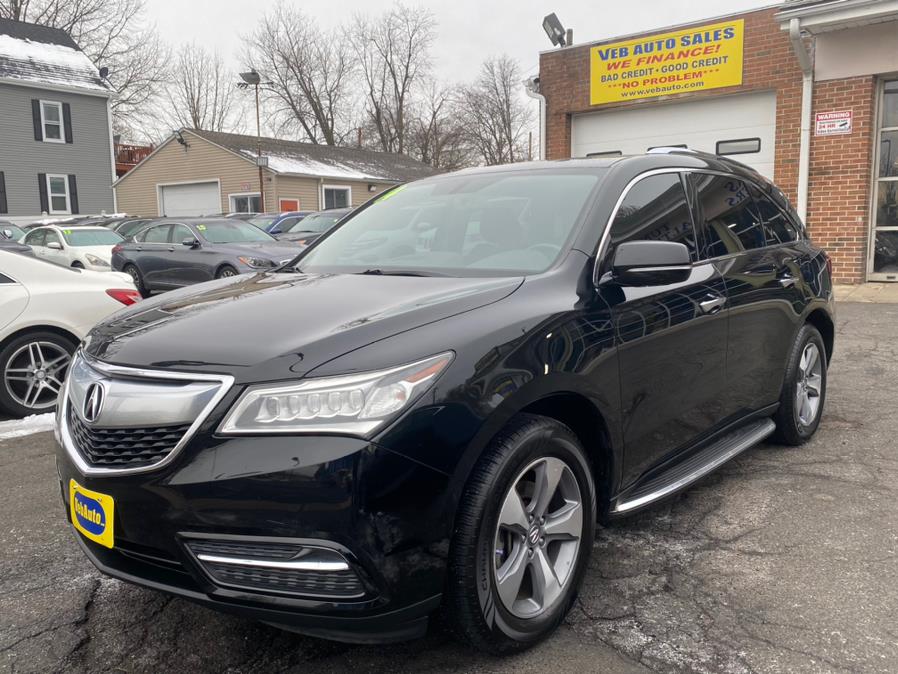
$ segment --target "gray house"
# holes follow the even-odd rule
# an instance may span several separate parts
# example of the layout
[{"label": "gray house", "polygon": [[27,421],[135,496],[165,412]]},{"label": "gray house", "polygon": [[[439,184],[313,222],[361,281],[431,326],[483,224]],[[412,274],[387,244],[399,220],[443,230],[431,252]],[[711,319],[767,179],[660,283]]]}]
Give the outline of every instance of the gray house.
[{"label": "gray house", "polygon": [[0,19],[0,217],[21,218],[89,213],[115,212],[112,182],[116,179],[111,130],[110,98],[114,92],[94,65],[65,31],[32,24]]}]

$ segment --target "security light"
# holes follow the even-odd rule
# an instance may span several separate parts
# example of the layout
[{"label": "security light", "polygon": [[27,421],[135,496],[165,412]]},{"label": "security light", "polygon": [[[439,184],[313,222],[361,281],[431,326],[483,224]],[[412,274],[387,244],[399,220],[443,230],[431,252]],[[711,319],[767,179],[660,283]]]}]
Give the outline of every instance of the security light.
[{"label": "security light", "polygon": [[256,85],[260,84],[261,80],[259,73],[254,70],[244,73],[240,73],[240,76],[246,84],[251,85]]},{"label": "security light", "polygon": [[546,33],[554,46],[566,46],[566,40],[565,38],[566,32],[556,14],[554,12],[544,17],[542,25]]}]

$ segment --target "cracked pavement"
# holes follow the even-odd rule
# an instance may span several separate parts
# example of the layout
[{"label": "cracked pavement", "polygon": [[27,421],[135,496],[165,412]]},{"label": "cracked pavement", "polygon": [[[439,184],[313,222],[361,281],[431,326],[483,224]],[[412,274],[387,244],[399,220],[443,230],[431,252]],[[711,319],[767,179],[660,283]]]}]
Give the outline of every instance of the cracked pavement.
[{"label": "cracked pavement", "polygon": [[503,660],[480,655],[454,643],[437,627],[422,641],[384,647],[350,646],[293,635],[100,576],[82,556],[63,517],[49,433],[0,441],[0,465],[8,487],[0,536],[0,672],[203,672],[338,671],[570,672],[600,671],[723,672],[895,672],[898,668],[898,446],[895,419],[898,372],[898,305],[841,304],[838,308],[837,349],[830,375],[826,413],[818,435],[801,449],[764,445],[750,450],[672,501],[599,531],[583,590],[566,623],[551,640],[525,654]]}]

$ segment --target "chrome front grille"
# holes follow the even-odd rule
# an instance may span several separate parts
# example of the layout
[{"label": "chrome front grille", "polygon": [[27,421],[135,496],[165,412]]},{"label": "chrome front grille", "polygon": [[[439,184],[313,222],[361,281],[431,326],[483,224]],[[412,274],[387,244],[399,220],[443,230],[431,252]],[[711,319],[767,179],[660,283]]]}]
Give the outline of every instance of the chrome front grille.
[{"label": "chrome front grille", "polygon": [[130,473],[154,470],[172,461],[233,384],[231,376],[187,373],[173,371],[141,369],[113,365],[87,358],[80,352],[73,358],[57,415],[58,435],[69,456],[83,474],[94,475]]},{"label": "chrome front grille", "polygon": [[71,432],[77,449],[92,466],[123,468],[148,467],[160,462],[174,449],[190,428],[190,424],[144,428],[100,428],[90,427],[81,420],[80,416],[70,408],[68,414]]}]

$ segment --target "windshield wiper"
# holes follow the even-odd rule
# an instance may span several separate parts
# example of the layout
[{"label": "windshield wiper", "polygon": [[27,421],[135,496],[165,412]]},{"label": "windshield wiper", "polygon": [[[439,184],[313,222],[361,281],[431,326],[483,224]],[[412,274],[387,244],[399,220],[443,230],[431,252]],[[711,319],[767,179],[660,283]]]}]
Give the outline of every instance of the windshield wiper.
[{"label": "windshield wiper", "polygon": [[444,274],[429,271],[408,270],[398,269],[389,269],[385,270],[374,268],[360,272],[356,272],[361,275],[373,275],[396,276],[426,277],[435,276],[447,276]]}]

